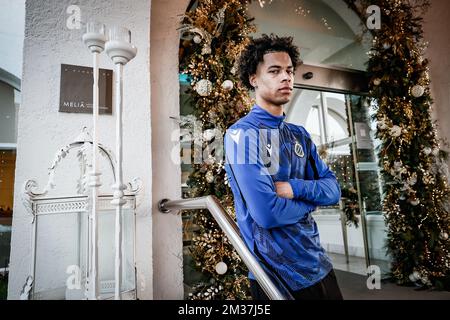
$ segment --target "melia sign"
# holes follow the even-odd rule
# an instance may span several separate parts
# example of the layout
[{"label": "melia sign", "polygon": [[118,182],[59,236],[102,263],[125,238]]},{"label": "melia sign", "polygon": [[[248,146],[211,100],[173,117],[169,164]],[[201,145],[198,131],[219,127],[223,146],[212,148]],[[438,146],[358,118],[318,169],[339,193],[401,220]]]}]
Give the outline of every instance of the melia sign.
[{"label": "melia sign", "polygon": [[[92,113],[93,83],[93,69],[90,67],[62,64],[61,65],[60,98],[59,112],[78,113]],[[99,69],[99,114],[112,114],[112,84],[113,70]]]}]

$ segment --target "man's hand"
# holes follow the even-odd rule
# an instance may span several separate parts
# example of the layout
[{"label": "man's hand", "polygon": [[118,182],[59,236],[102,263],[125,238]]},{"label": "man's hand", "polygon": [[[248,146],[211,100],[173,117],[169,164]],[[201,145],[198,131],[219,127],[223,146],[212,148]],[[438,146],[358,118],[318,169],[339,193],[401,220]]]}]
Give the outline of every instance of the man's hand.
[{"label": "man's hand", "polygon": [[275,187],[277,195],[278,196],[283,198],[292,199],[294,198],[294,196],[292,188],[289,182],[285,182],[280,181],[276,182],[275,183]]}]

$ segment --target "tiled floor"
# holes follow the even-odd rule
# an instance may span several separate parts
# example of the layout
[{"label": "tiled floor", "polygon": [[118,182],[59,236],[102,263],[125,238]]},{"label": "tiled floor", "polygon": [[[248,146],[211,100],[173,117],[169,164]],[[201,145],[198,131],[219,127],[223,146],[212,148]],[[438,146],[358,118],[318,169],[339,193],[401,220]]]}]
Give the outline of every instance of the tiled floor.
[{"label": "tiled floor", "polygon": [[338,282],[345,300],[450,300],[450,292],[446,291],[439,291],[427,289],[424,290],[418,287],[410,287],[400,286],[390,281],[387,274],[389,271],[389,264],[387,261],[377,260],[370,261],[371,265],[376,265],[380,267],[381,276],[380,289],[375,288],[369,289],[367,283],[366,263],[364,258],[359,257],[349,256],[349,263],[346,263],[345,255],[329,253],[328,254],[332,260]]},{"label": "tiled floor", "polygon": [[[335,269],[355,273],[361,275],[367,275],[367,270],[366,263],[365,259],[361,257],[349,256],[349,261],[347,264],[345,255],[341,254],[331,253],[327,253],[330,258],[332,259],[334,268]],[[370,265],[374,265],[379,267],[381,272],[382,278],[386,277],[389,270],[389,262],[382,260],[370,259]]]},{"label": "tiled floor", "polygon": [[400,286],[395,283],[385,280],[380,281],[379,287],[372,286],[369,289],[367,282],[368,277],[340,270],[336,270],[335,272],[337,280],[343,296],[344,300],[450,300],[450,291],[440,291],[411,286]]}]

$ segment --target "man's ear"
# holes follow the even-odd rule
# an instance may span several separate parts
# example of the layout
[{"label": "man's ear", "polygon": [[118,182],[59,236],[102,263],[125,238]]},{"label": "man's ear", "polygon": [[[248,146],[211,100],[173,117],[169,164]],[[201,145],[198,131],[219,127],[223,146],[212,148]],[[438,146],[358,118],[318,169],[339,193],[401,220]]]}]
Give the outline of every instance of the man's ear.
[{"label": "man's ear", "polygon": [[251,75],[249,77],[249,81],[251,85],[255,88],[257,88],[256,78],[256,74]]}]

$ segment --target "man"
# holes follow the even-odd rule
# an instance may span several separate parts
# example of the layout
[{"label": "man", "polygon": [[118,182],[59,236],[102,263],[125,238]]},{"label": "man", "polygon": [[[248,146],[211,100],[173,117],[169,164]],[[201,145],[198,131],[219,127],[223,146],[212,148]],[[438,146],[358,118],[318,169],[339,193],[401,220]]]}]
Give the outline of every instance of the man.
[{"label": "man", "polygon": [[[250,90],[255,90],[256,102],[249,114],[239,120],[228,129],[225,136],[225,146],[226,160],[225,168],[234,197],[237,220],[240,231],[246,243],[269,271],[277,276],[295,299],[343,299],[329,258],[320,244],[317,226],[310,213],[318,206],[331,205],[338,203],[340,196],[340,188],[334,174],[320,158],[308,132],[303,127],[285,122],[283,106],[290,101],[293,89],[294,71],[300,61],[298,48],[292,44],[292,37],[279,37],[272,34],[251,41],[240,57],[239,64],[240,80]],[[254,278],[253,274],[249,273],[252,299],[267,299],[266,295]]]}]

